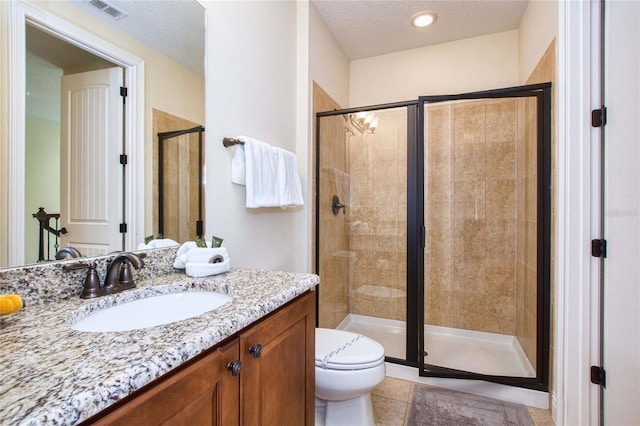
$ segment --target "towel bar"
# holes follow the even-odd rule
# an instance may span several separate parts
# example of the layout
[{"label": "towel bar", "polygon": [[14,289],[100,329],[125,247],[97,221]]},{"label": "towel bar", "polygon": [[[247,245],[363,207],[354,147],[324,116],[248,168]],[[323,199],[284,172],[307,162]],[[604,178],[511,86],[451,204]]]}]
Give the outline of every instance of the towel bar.
[{"label": "towel bar", "polygon": [[228,147],[239,144],[242,145],[245,143],[235,138],[229,138],[225,137],[224,139],[223,137],[223,143],[224,147]]}]

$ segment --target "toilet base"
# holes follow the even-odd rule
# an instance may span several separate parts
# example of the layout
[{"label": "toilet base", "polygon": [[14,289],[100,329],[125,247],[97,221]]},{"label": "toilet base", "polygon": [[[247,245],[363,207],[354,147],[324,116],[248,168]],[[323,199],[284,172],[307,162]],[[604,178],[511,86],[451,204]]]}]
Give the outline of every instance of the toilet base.
[{"label": "toilet base", "polygon": [[375,426],[375,422],[370,393],[358,397],[341,401],[323,401],[316,398],[316,415],[316,426]]}]

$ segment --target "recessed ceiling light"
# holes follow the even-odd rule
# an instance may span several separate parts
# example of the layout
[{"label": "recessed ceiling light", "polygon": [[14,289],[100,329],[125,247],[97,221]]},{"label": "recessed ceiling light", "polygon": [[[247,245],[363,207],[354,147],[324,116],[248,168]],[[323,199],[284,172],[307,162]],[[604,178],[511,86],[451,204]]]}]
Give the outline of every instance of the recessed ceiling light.
[{"label": "recessed ceiling light", "polygon": [[433,12],[420,12],[413,16],[411,20],[411,24],[416,27],[421,28],[428,26],[432,24],[436,21],[437,14]]}]

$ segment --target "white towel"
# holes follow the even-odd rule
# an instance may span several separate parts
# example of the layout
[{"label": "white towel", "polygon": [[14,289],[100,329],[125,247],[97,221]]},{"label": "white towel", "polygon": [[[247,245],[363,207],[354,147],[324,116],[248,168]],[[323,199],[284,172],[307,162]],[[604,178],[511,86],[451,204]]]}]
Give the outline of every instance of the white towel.
[{"label": "white towel", "polygon": [[[174,268],[179,269],[185,269],[186,262],[182,261],[182,256],[192,249],[197,248],[195,241],[188,241],[183,243],[181,247],[177,250],[176,257],[174,264]],[[207,247],[211,247],[211,243],[207,241]]]},{"label": "white towel", "polygon": [[243,142],[244,146],[236,145],[232,166],[232,182],[246,185],[246,208],[272,207],[289,207],[303,205],[302,193],[297,159],[293,153],[280,148],[273,147],[268,144],[246,136],[238,136],[237,139]]},{"label": "white towel", "polygon": [[277,151],[278,165],[278,173],[277,178],[280,207],[300,206],[304,204],[302,196],[302,191],[298,168],[298,164],[297,157],[292,153],[283,149],[277,148],[273,148]]},{"label": "white towel", "polygon": [[184,269],[188,263],[213,263],[216,257],[222,261],[225,261],[229,259],[228,253],[226,247],[214,248],[203,248],[195,247],[176,257],[174,265],[177,269]]},{"label": "white towel", "polygon": [[230,271],[230,260],[226,247],[212,248],[197,247],[193,241],[183,244],[178,251],[174,263],[174,269],[186,269],[186,274],[192,277],[204,277],[218,274]]},{"label": "white towel", "polygon": [[139,244],[138,249],[139,250],[167,247],[179,245],[179,243],[171,239],[153,239],[146,244],[144,243]]},{"label": "white towel", "polygon": [[244,145],[236,144],[235,149],[234,155],[232,160],[231,171],[231,178],[232,182],[238,184],[242,185],[246,185],[246,169],[245,152]]},{"label": "white towel", "polygon": [[220,263],[186,263],[186,275],[193,277],[204,277],[224,273],[230,271],[230,259]]}]

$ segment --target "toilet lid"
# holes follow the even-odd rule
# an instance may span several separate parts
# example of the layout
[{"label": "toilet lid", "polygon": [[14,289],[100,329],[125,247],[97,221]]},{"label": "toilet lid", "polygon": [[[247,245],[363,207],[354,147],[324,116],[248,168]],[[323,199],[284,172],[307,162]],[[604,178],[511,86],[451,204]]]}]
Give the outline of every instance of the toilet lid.
[{"label": "toilet lid", "polygon": [[324,369],[351,370],[370,368],[374,367],[384,362],[384,349],[382,345],[375,341],[363,335],[340,330],[316,328],[316,354],[315,365]]}]

